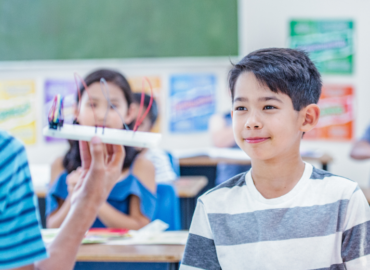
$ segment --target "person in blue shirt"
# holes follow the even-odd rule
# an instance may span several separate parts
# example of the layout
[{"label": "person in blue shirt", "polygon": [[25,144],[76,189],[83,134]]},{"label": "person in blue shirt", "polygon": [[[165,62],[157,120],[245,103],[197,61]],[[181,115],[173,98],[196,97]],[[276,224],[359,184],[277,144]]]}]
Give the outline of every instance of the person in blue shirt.
[{"label": "person in blue shirt", "polygon": [[91,226],[101,206],[107,197],[121,171],[121,165],[125,155],[122,146],[103,145],[100,139],[96,137],[92,139],[89,146],[87,142],[80,142],[81,160],[81,174],[75,187],[73,195],[70,201],[70,211],[66,217],[56,238],[46,249],[42,240],[36,202],[36,197],[33,190],[31,177],[25,149],[21,142],[11,136],[6,132],[0,131],[0,269],[17,269],[22,270],[41,269],[66,270],[73,268],[78,249],[87,229]]},{"label": "person in blue shirt", "polygon": [[[121,228],[137,230],[148,224],[153,218],[156,205],[156,194],[155,171],[153,164],[135,149],[131,147],[125,147],[126,156],[122,166],[121,175],[116,179],[116,183],[108,197],[99,210],[97,218],[91,227],[98,228]],[[132,105],[132,94],[130,86],[124,76],[117,71],[102,69],[93,72],[86,77],[85,81],[88,88],[88,92],[82,87],[81,92],[81,100],[78,100],[79,111],[76,109],[76,119],[78,124],[88,126],[104,126],[108,128],[123,129],[122,119],[126,123],[132,123],[135,116],[135,110]],[[74,192],[74,187],[81,174],[79,150],[77,142],[71,142],[71,148],[64,158],[63,163],[65,170],[53,184],[48,191],[46,202],[47,228],[59,228],[70,210],[70,200]],[[109,97],[111,105],[109,105],[103,92],[100,83],[101,78],[106,79],[109,90]]]},{"label": "person in blue shirt", "polygon": [[353,148],[352,146],[351,152],[350,154],[353,159],[360,160],[370,159],[370,125],[369,125],[366,130],[362,137],[354,143]]}]

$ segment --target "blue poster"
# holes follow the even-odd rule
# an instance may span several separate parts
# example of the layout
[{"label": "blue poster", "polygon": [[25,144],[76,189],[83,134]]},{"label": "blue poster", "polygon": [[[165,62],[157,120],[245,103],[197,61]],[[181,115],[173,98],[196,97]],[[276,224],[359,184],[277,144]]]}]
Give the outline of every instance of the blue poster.
[{"label": "blue poster", "polygon": [[169,130],[173,133],[187,133],[202,132],[207,130],[209,118],[216,112],[216,76],[209,74],[195,74],[193,75],[173,75],[170,79],[170,88],[169,92],[170,98],[169,102],[170,106],[169,115]]}]

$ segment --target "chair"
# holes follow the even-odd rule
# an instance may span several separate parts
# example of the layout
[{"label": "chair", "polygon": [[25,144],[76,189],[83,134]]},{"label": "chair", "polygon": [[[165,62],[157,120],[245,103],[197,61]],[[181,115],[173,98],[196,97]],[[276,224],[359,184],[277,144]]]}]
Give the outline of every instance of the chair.
[{"label": "chair", "polygon": [[161,183],[157,183],[157,203],[154,215],[153,220],[159,219],[168,224],[169,224],[169,228],[166,230],[180,230],[181,226],[180,218],[180,214],[179,199],[172,185]]}]

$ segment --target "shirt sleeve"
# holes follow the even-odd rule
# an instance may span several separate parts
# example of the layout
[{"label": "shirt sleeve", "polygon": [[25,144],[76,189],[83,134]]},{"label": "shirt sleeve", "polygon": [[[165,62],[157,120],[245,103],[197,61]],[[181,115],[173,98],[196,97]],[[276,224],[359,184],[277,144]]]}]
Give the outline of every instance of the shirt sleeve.
[{"label": "shirt sleeve", "polygon": [[22,144],[15,139],[11,144],[1,150],[0,169],[0,181],[3,185],[0,190],[5,186],[7,191],[5,201],[2,205],[2,211],[0,211],[0,269],[9,269],[28,265],[48,257],[41,235],[37,206],[37,199],[33,191],[30,172],[28,164],[26,152]]},{"label": "shirt sleeve", "polygon": [[362,137],[361,136],[361,140],[364,140],[370,143],[370,125],[369,125],[366,130]]},{"label": "shirt sleeve", "polygon": [[215,270],[221,269],[218,259],[215,245],[212,232],[209,223],[207,214],[205,210],[205,207],[201,199],[198,199],[198,202],[195,211],[190,229],[183,260],[181,265],[180,270],[201,269],[206,269]]},{"label": "shirt sleeve", "polygon": [[348,205],[346,217],[344,223],[344,229],[342,237],[342,246],[341,255],[347,270],[361,270],[370,269],[370,207],[361,189],[358,186],[352,195]]}]

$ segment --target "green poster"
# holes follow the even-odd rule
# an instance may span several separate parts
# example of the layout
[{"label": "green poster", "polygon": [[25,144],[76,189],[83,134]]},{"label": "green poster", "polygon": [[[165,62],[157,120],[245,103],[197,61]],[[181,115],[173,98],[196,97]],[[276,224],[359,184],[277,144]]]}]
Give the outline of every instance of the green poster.
[{"label": "green poster", "polygon": [[347,20],[292,20],[290,23],[290,48],[297,48],[305,51],[309,53],[310,57],[314,62],[321,73],[328,74],[353,74],[353,66],[354,44],[353,40],[354,32],[354,25],[353,21]]}]

